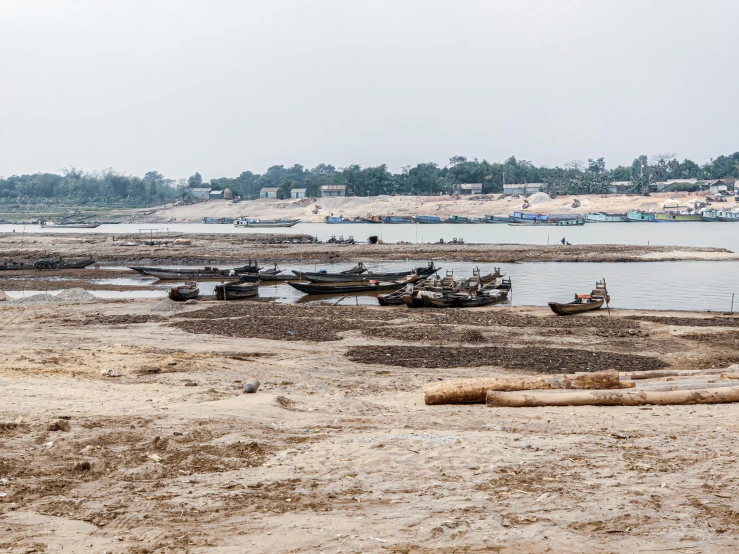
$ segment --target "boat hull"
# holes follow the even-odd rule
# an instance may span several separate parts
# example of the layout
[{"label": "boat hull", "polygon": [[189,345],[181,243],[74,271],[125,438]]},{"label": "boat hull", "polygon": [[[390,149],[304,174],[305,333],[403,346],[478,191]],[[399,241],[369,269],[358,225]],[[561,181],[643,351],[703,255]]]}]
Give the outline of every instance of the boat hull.
[{"label": "boat hull", "polygon": [[295,289],[306,294],[327,294],[331,295],[378,291],[385,291],[398,290],[406,286],[407,282],[396,282],[371,284],[367,283],[340,285],[324,285],[308,283],[288,283]]},{"label": "boat hull", "polygon": [[606,300],[602,298],[592,302],[582,303],[564,303],[564,304],[553,302],[549,302],[548,304],[550,308],[555,314],[564,316],[565,315],[572,315],[600,309]]},{"label": "boat hull", "polygon": [[258,294],[258,283],[253,283],[230,282],[214,286],[214,292],[218,300],[241,300],[256,297]]},{"label": "boat hull", "polygon": [[[293,273],[300,278],[315,283],[356,283],[371,280],[385,281],[405,278],[413,274],[413,271],[378,274],[380,273],[349,274],[307,273],[293,270]],[[418,268],[416,271],[419,277],[426,277],[431,275],[442,268]]]},{"label": "boat hull", "polygon": [[185,301],[199,297],[199,289],[196,287],[175,287],[170,290],[168,294],[169,298],[175,301]]}]

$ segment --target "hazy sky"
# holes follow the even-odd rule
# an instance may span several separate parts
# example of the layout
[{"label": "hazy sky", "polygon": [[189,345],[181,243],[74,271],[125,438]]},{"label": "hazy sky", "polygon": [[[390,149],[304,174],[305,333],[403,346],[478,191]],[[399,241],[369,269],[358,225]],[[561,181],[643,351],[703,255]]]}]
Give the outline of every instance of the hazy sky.
[{"label": "hazy sky", "polygon": [[607,165],[629,164],[636,155],[669,151],[701,163],[717,155],[739,151],[739,3],[735,0],[670,1],[626,0],[453,1],[415,0],[375,1],[296,1],[0,0],[0,175],[53,171],[71,165],[89,170],[112,167],[136,175],[155,169],[174,179],[200,171],[204,178],[235,176],[247,169],[260,173],[273,164],[389,165],[391,170],[429,160],[444,165],[453,154],[499,161],[511,155],[539,164],[556,165],[574,159],[605,156]]}]

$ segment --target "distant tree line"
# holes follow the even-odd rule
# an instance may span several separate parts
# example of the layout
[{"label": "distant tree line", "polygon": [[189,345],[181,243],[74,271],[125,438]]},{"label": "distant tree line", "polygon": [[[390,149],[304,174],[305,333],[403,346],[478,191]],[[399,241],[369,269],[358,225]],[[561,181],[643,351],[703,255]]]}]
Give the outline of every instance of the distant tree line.
[{"label": "distant tree line", "polygon": [[551,189],[570,194],[605,193],[610,183],[616,181],[629,181],[633,192],[639,192],[651,182],[679,179],[711,180],[731,177],[739,179],[739,152],[726,156],[722,155],[701,166],[688,159],[680,161],[671,153],[638,156],[631,165],[607,169],[604,158],[592,158],[584,162],[576,160],[557,167],[536,166],[530,162],[511,157],[501,163],[455,156],[443,168],[432,162],[403,167],[400,173],[389,172],[386,165],[364,168],[359,165],[338,168],[329,164],[320,164],[310,170],[298,164],[291,166],[275,165],[262,174],[245,171],[235,178],[223,177],[204,182],[199,173],[180,180],[167,179],[158,171],[150,171],[142,177],[130,176],[111,170],[100,172],[84,172],[74,168],[65,169],[61,174],[43,173],[0,178],[0,202],[6,205],[103,205],[140,207],[191,198],[190,189],[200,187],[219,189],[229,188],[235,195],[244,198],[256,198],[263,187],[277,187],[279,198],[289,198],[292,188],[306,188],[309,196],[318,196],[321,184],[346,184],[348,195],[371,196],[384,194],[423,195],[450,194],[458,184],[482,183],[483,193],[502,193],[504,183],[547,183]]}]

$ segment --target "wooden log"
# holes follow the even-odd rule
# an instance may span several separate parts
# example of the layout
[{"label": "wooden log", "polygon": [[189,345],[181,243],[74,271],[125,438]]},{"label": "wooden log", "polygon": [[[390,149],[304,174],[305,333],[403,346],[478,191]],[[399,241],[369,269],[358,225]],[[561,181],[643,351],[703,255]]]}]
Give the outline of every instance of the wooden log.
[{"label": "wooden log", "polygon": [[739,386],[719,388],[692,390],[666,391],[668,392],[632,389],[585,391],[572,391],[560,394],[550,394],[544,391],[506,392],[488,390],[487,397],[487,405],[491,407],[526,407],[549,406],[584,406],[588,405],[605,406],[634,406],[650,404],[663,405],[717,403],[739,402]]},{"label": "wooden log", "polygon": [[617,389],[621,386],[618,377],[618,370],[607,370],[602,372],[584,373],[579,373],[572,375],[499,377],[487,377],[442,381],[428,384],[424,386],[425,403],[429,405],[447,403],[484,403],[488,390],[513,391],[540,389]]},{"label": "wooden log", "polygon": [[690,383],[684,384],[679,381],[674,382],[655,383],[645,387],[640,387],[637,389],[651,392],[668,391],[673,391],[696,390],[718,388],[724,388],[732,385],[729,385],[725,382],[713,382],[709,383],[705,382],[701,383]]},{"label": "wooden log", "polygon": [[697,370],[656,370],[637,372],[629,372],[620,374],[621,379],[636,380],[652,379],[666,377],[676,377],[702,375],[708,375],[726,373],[733,373],[739,371],[739,365],[734,365],[727,368],[695,369]]}]

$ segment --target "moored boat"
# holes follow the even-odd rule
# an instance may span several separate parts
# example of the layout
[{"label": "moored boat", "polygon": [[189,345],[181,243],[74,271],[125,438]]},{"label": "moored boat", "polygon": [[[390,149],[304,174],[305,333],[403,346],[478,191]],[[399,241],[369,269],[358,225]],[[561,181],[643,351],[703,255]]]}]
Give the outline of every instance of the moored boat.
[{"label": "moored boat", "polygon": [[548,305],[553,312],[558,315],[571,315],[600,309],[605,302],[607,305],[610,300],[607,289],[605,279],[596,283],[596,288],[589,294],[576,294],[574,302],[566,303],[549,302]]},{"label": "moored boat", "polygon": [[214,292],[218,300],[240,300],[254,297],[258,295],[258,291],[259,283],[245,283],[238,281],[233,281],[214,286]]},{"label": "moored boat", "polygon": [[343,274],[312,272],[301,272],[293,269],[293,273],[305,280],[316,283],[344,283],[359,282],[371,280],[380,280],[384,281],[400,279],[404,278],[414,273],[420,277],[427,277],[437,272],[440,268],[436,267],[433,262],[429,262],[429,266],[423,267],[423,266],[403,272],[381,273],[374,273],[370,272],[358,274]]},{"label": "moored boat", "polygon": [[739,222],[739,212],[735,211],[723,210],[717,210],[716,214],[718,221],[723,222]]},{"label": "moored boat", "polygon": [[511,222],[510,216],[499,216],[485,215],[485,223],[500,224],[506,224]]},{"label": "moored boat", "polygon": [[419,215],[412,216],[412,223],[425,224],[438,224],[443,223],[443,220],[438,216]]},{"label": "moored boat", "polygon": [[655,222],[655,214],[652,212],[643,212],[638,210],[634,210],[627,213],[625,217],[624,221],[631,222]]},{"label": "moored boat", "polygon": [[175,301],[184,301],[197,298],[199,294],[199,289],[195,282],[190,282],[183,285],[171,288],[168,294],[169,298]]},{"label": "moored boat", "polygon": [[289,285],[301,292],[308,294],[346,294],[363,292],[382,291],[397,290],[403,288],[409,283],[413,282],[419,278],[414,275],[405,280],[388,282],[378,281],[370,281],[362,283],[317,284],[313,283],[300,283],[290,282]]},{"label": "moored boat", "polygon": [[623,222],[626,214],[600,212],[596,212],[592,213],[585,214],[584,218],[585,222],[589,223],[593,222],[597,223],[608,222]]},{"label": "moored boat", "polygon": [[281,227],[292,227],[301,221],[298,219],[279,219],[271,220],[252,218],[242,218],[235,219],[234,224],[237,227],[253,227],[258,228]]},{"label": "moored boat", "polygon": [[383,219],[383,223],[392,224],[405,224],[412,223],[412,219],[411,216],[384,216]]}]

